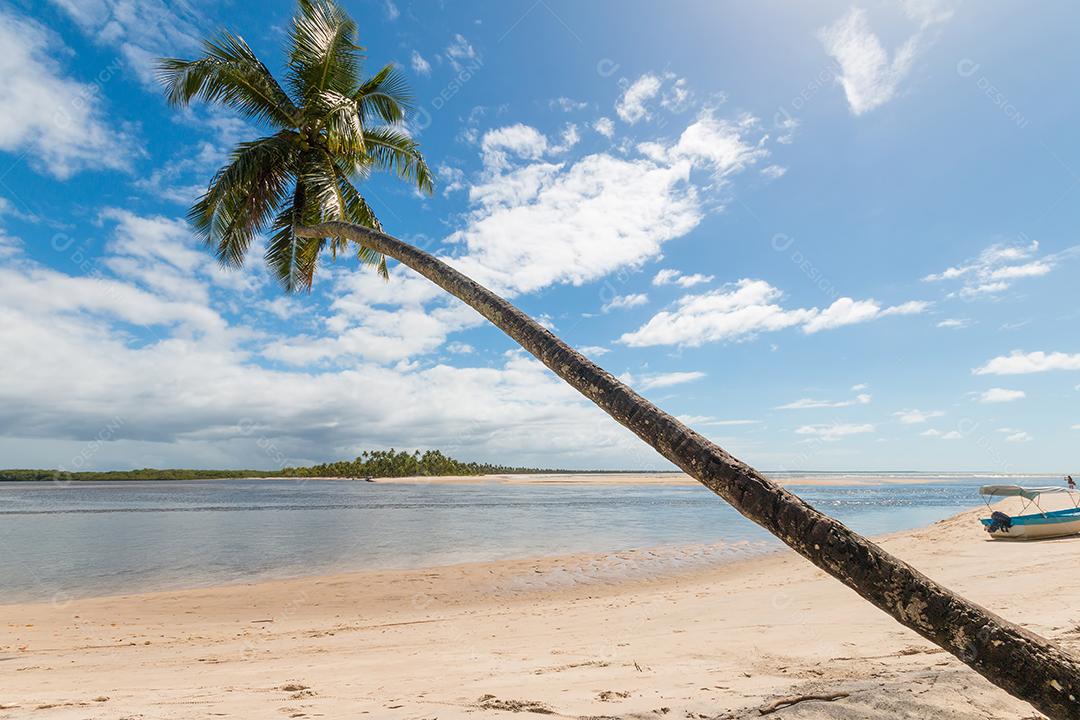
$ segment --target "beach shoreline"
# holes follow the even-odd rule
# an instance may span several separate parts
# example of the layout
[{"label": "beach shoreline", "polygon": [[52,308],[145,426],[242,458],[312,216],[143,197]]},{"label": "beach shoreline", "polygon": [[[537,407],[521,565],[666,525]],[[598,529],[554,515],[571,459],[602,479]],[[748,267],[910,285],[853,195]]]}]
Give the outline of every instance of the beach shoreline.
[{"label": "beach shoreline", "polygon": [[[659,549],[346,574],[61,602],[1,605],[0,665],[5,675],[0,718],[193,718],[215,713],[239,717],[351,717],[408,718],[511,717],[515,710],[569,717],[754,717],[759,704],[782,695],[824,691],[849,693],[834,703],[809,702],[784,711],[777,717],[1033,717],[1032,711],[872,607],[801,558],[786,550],[734,561],[675,563],[694,554],[691,547],[665,554]],[[1080,613],[1059,599],[1080,597],[1080,577],[1070,570],[1080,539],[1023,544],[987,542],[972,510],[930,526],[877,539],[885,548],[980,604],[1075,650],[1080,649]],[[1014,584],[1037,580],[1045,592],[1017,598]]]},{"label": "beach shoreline", "polygon": [[[700,484],[697,480],[681,472],[660,473],[636,472],[598,472],[594,473],[554,473],[498,474],[479,476],[446,476],[440,477],[422,476],[391,478],[373,478],[371,482],[383,484],[461,484],[476,483],[572,485],[635,485],[694,486]],[[782,485],[789,486],[795,485],[807,487],[862,487],[880,485],[919,485],[940,482],[942,474],[908,475],[881,473],[854,473],[824,473],[781,475],[765,473],[767,477]]]},{"label": "beach shoreline", "polygon": [[[304,482],[311,481],[368,482],[374,484],[443,485],[468,484],[545,485],[632,485],[693,486],[701,483],[681,471],[567,471],[543,473],[503,473],[480,475],[414,476],[390,477],[292,476],[279,475],[230,477],[78,480],[72,481],[42,480],[0,480],[0,490],[5,488],[58,486],[68,487],[86,484],[122,486],[126,484],[149,483],[176,483],[284,481]],[[931,484],[950,478],[961,480],[1003,478],[1059,478],[1055,473],[1021,473],[939,472],[862,471],[858,472],[832,471],[763,472],[766,477],[784,486],[823,487],[859,487],[889,485],[901,486]]]}]

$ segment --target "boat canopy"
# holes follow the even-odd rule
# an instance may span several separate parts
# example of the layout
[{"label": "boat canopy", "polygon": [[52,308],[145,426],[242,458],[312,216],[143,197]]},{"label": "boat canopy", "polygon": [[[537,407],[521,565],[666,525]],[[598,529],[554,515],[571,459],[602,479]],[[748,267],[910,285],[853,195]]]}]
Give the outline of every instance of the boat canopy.
[{"label": "boat canopy", "polygon": [[1045,494],[1057,494],[1080,495],[1080,492],[1064,487],[1055,486],[1033,487],[1028,487],[1013,485],[987,485],[980,488],[980,495],[1003,497],[1022,497],[1028,500],[1034,500],[1039,496]]}]

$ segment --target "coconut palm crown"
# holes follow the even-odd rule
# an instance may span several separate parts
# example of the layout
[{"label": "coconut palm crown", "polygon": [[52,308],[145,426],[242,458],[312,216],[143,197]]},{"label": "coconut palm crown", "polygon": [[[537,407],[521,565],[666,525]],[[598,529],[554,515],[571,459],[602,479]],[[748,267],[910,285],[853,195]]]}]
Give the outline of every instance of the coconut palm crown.
[{"label": "coconut palm crown", "polygon": [[288,292],[310,288],[320,255],[327,249],[334,257],[352,244],[360,261],[387,275],[384,255],[341,237],[298,237],[294,228],[330,221],[346,222],[380,231],[381,223],[355,184],[374,171],[387,170],[430,194],[434,181],[418,146],[404,128],[404,120],[413,103],[404,78],[391,63],[365,80],[361,74],[363,57],[355,22],[329,0],[299,0],[299,11],[292,21],[285,88],[279,83],[242,37],[226,32],[203,42],[203,54],[195,60],[162,59],[157,69],[171,105],[185,106],[195,99],[220,104],[268,127],[273,133],[252,141],[240,143],[188,213],[193,227],[226,266],[241,266],[255,236],[270,231],[264,260]]}]

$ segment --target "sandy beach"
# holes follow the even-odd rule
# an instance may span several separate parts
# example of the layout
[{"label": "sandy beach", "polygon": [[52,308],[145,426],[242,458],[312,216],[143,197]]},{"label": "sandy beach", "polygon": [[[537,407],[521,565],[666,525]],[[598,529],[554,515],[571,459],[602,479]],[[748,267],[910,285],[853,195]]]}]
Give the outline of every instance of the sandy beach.
[{"label": "sandy beach", "polygon": [[[386,484],[462,484],[480,483],[525,484],[604,485],[635,485],[695,486],[700,483],[682,472],[602,472],[592,473],[568,472],[556,473],[496,474],[477,476],[417,476],[374,479],[370,482]],[[892,473],[831,474],[826,473],[807,475],[778,475],[769,477],[782,485],[796,485],[812,487],[842,486],[903,485],[927,484],[940,481],[941,475],[898,474]],[[328,480],[341,478],[316,478]]]},{"label": "sandy beach", "polygon": [[[783,696],[805,693],[847,693],[833,702],[809,701],[776,712],[772,718],[1030,718],[1038,715],[887,617],[789,551],[717,566],[708,561],[708,549],[699,547],[450,566],[422,570],[367,572],[327,577],[55,603],[2,606],[0,718],[374,717],[410,719],[508,717],[520,712],[574,718],[709,718],[760,717],[758,707]],[[972,511],[926,528],[882,538],[883,545],[925,572],[1009,619],[1080,651],[1080,575],[1074,571],[1080,538],[1024,544],[986,542]],[[1038,593],[1017,593],[1025,585],[1041,588]]]}]

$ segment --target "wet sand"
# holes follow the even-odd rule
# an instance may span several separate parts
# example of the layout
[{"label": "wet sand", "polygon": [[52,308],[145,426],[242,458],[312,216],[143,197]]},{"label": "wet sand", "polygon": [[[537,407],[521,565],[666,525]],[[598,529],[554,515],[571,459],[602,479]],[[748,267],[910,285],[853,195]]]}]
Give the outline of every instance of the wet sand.
[{"label": "wet sand", "polygon": [[[803,693],[848,693],[833,702],[808,701],[770,716],[780,718],[1027,718],[1039,716],[788,551],[721,564],[701,546],[344,575],[77,601],[0,606],[0,718],[56,718],[357,717],[425,719],[551,716],[577,718],[759,718],[758,706],[781,696]],[[1074,572],[1080,538],[1033,543],[989,543],[971,511],[934,525],[882,539],[888,549],[969,598],[1078,652],[1080,644],[1080,573]],[[1040,593],[1017,593],[1017,587],[1037,587]]]},{"label": "wet sand", "polygon": [[[556,473],[496,474],[480,476],[452,476],[436,477],[422,476],[372,479],[375,483],[418,484],[451,484],[474,483],[531,484],[602,485],[636,484],[647,485],[690,486],[699,484],[696,480],[681,472],[600,472],[596,473]],[[773,479],[784,485],[817,486],[851,486],[927,484],[941,482],[940,476],[916,475],[907,476],[885,473],[878,475],[868,473],[856,475],[839,473],[835,474],[778,476]]]}]

